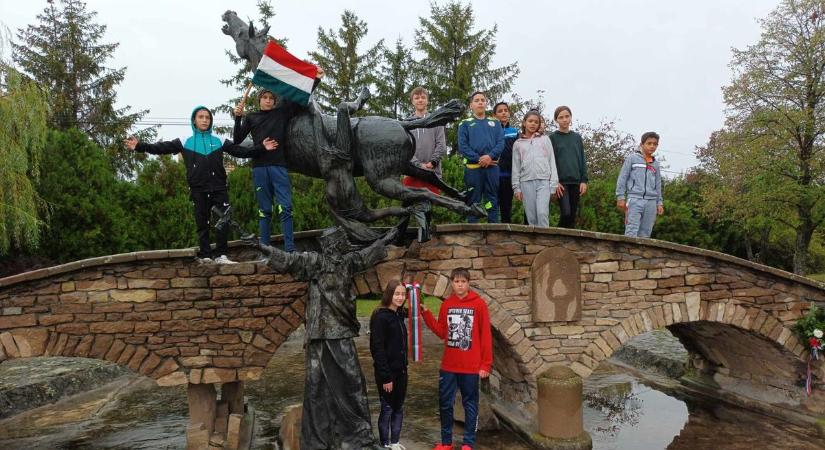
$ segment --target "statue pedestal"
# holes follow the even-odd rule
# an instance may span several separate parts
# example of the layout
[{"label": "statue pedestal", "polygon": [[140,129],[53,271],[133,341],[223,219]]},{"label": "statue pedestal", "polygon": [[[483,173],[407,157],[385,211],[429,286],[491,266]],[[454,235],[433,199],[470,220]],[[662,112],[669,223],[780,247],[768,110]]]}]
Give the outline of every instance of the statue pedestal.
[{"label": "statue pedestal", "polygon": [[592,441],[588,433],[583,430],[582,399],[582,378],[568,367],[562,366],[553,366],[538,377],[538,424],[539,436],[535,436],[534,440],[540,447],[555,450],[592,450]]}]

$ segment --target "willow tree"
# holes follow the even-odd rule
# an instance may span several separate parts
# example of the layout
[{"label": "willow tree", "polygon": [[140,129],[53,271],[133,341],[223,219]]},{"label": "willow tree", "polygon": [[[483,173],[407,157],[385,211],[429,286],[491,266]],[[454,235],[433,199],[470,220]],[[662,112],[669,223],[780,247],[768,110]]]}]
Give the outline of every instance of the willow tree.
[{"label": "willow tree", "polygon": [[0,255],[6,254],[12,249],[29,249],[37,247],[40,233],[42,205],[36,191],[40,170],[40,164],[47,134],[47,112],[46,95],[38,86],[7,64],[0,62],[0,118],[0,161]]},{"label": "willow tree", "polygon": [[758,42],[743,49],[734,49],[730,65],[733,72],[733,82],[722,89],[727,106],[726,135],[728,160],[718,159],[720,178],[725,183],[737,183],[742,196],[732,204],[732,208],[749,208],[761,215],[774,217],[778,223],[792,230],[795,235],[793,271],[798,274],[806,273],[809,247],[815,232],[825,220],[825,80],[825,0],[784,0],[767,18],[760,21],[762,33]]}]

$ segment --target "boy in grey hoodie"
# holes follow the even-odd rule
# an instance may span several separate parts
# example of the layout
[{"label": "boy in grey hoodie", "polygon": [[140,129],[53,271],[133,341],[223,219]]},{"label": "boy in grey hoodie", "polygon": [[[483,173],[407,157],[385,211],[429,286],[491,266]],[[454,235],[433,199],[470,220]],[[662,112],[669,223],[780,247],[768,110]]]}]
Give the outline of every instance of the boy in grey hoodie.
[{"label": "boy in grey hoodie", "polygon": [[617,207],[626,214],[625,225],[625,236],[650,238],[656,216],[664,214],[660,165],[653,155],[659,144],[659,135],[654,132],[647,132],[642,135],[640,149],[626,157],[617,181],[616,193],[617,201]]},{"label": "boy in grey hoodie", "polygon": [[[432,171],[440,178],[442,173],[441,160],[446,154],[446,143],[444,126],[429,128],[419,128],[411,131],[416,146],[414,155],[411,161],[417,167]],[[431,220],[431,206],[427,203],[421,202],[413,209],[412,213],[419,225],[419,242],[429,241],[429,231]],[[408,119],[415,119],[427,115],[429,94],[425,88],[419,86],[413,89],[410,94],[410,99],[415,112]],[[422,180],[406,175],[402,181],[405,186],[428,189],[436,194],[440,194],[439,188]],[[402,226],[398,235],[403,237],[406,226]],[[404,206],[410,206],[405,201]]]}]

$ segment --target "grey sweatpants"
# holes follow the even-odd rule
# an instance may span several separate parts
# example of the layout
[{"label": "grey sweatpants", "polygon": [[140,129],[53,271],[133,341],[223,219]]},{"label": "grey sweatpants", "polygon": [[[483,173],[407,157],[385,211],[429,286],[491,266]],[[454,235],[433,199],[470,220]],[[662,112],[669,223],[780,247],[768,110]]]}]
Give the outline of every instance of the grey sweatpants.
[{"label": "grey sweatpants", "polygon": [[635,198],[628,198],[626,203],[627,207],[625,226],[625,236],[649,238],[652,232],[653,227],[657,214],[657,200],[647,200]]},{"label": "grey sweatpants", "polygon": [[529,180],[520,182],[520,188],[522,192],[524,208],[528,223],[530,225],[542,227],[549,227],[549,207],[551,195],[552,194],[549,180]]}]

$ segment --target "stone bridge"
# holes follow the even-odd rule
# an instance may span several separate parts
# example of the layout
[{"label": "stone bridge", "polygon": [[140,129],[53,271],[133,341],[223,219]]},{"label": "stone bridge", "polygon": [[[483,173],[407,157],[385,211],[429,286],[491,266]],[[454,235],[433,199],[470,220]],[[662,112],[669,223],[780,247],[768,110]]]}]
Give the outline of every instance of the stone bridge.
[{"label": "stone bridge", "polygon": [[[616,235],[512,225],[441,225],[427,244],[391,249],[389,257],[373,270],[354,278],[358,294],[377,294],[388,280],[403,273],[415,273],[427,295],[449,295],[449,271],[456,267],[471,268],[472,285],[489,304],[493,326],[495,363],[489,386],[498,404],[529,422],[536,413],[536,376],[552,365],[568,365],[584,378],[631,337],[665,326],[689,349],[693,376],[707,387],[747,397],[756,404],[819,415],[825,414],[825,371],[817,365],[818,384],[811,398],[800,385],[809,355],[790,330],[812,302],[825,302],[825,289],[815,281],[718,253],[655,240],[634,239]],[[216,384],[258,379],[276,349],[303,320],[307,284],[271,272],[262,264],[252,262],[221,266],[196,264],[193,249],[130,253],[86,260],[0,279],[0,359],[45,355],[74,356],[109,360],[155,379],[160,386]],[[234,256],[242,260],[254,257],[241,247],[234,247]],[[311,246],[315,232],[300,233],[304,247]]]}]

